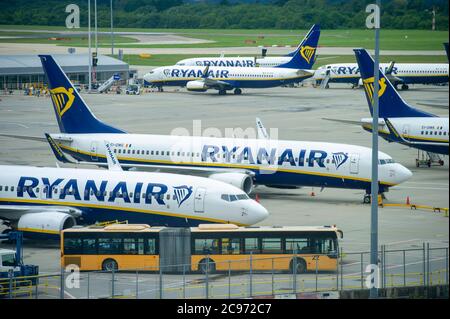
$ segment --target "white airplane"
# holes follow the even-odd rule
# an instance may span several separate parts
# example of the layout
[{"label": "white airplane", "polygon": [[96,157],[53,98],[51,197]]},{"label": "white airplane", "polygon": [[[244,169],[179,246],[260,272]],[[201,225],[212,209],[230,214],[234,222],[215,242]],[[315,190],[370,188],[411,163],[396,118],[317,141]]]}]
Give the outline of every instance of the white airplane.
[{"label": "white airplane", "polygon": [[[47,77],[54,107],[61,133],[51,135],[62,151],[80,162],[95,163],[100,166],[105,166],[106,161],[103,141],[107,140],[124,168],[143,169],[156,169],[168,172],[184,173],[205,176],[237,186],[247,193],[251,192],[254,184],[280,188],[294,188],[304,186],[362,189],[366,190],[365,201],[370,201],[371,149],[355,145],[313,142],[273,140],[263,133],[268,138],[250,139],[131,134],[102,122],[95,117],[59,66],[51,56],[40,56]],[[388,155],[380,152],[379,174],[380,178],[380,191],[385,192],[391,187],[408,180],[413,174],[407,169],[396,162]],[[1,134],[6,136],[46,142],[46,138]]]},{"label": "white airplane", "polygon": [[[395,142],[432,153],[447,155],[449,154],[449,121],[448,117],[444,118],[416,109],[406,103],[398,93],[380,68],[379,111],[379,134],[386,140],[390,142]],[[366,50],[362,49],[355,49],[355,54],[361,73],[366,96],[371,114],[372,114],[374,71],[374,62]],[[366,118],[359,121],[352,121],[333,119],[326,119],[345,123],[361,125],[367,131],[372,131],[372,118]]]},{"label": "white airplane", "polygon": [[312,32],[320,32],[320,26],[314,24],[294,51],[285,56],[264,56],[260,58],[254,57],[226,57],[222,56],[218,57],[206,57],[190,58],[181,60],[176,63],[176,66],[193,66],[235,67],[275,67],[289,62],[298,50],[302,54],[306,54],[310,48],[305,47],[304,44],[310,36]]},{"label": "white airplane", "polygon": [[[396,89],[401,85],[401,89],[405,90],[409,89],[409,84],[431,84],[448,83],[449,79],[449,69],[448,64],[442,63],[380,63],[380,67],[384,72]],[[341,64],[330,64],[319,67],[315,72],[314,79],[318,85],[324,80],[327,88],[329,83],[349,83],[356,87],[362,85],[360,71],[357,63],[343,63]]]},{"label": "white airplane", "polygon": [[[41,238],[59,236],[60,231],[81,222],[85,224],[116,220],[164,226],[186,227],[203,223],[229,223],[245,225],[251,225],[263,220],[268,216],[267,210],[241,190],[231,185],[207,178],[165,173],[123,171],[109,144],[104,143],[109,170],[18,166],[0,166],[0,219],[13,228],[24,232],[29,237]],[[47,136],[55,155],[65,157],[62,152],[51,138]]]},{"label": "white airplane", "polygon": [[267,88],[301,82],[305,79],[314,76],[314,71],[310,69],[314,63],[320,30],[314,30],[308,34],[300,49],[296,51],[292,57],[288,57],[288,62],[284,63],[272,68],[267,67],[251,68],[247,67],[207,66],[183,66],[179,65],[162,67],[157,68],[144,75],[144,80],[146,84],[156,87],[161,91],[164,86],[185,86],[188,91],[193,91],[204,92],[210,89],[217,89],[220,95],[224,95],[229,90],[234,90],[234,94],[241,94],[243,88]]}]

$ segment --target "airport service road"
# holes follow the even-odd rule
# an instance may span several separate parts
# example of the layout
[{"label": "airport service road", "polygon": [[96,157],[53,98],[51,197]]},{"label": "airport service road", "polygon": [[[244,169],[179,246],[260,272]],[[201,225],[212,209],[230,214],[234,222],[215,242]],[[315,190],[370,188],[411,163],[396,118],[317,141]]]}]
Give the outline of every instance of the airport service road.
[{"label": "airport service road", "polygon": [[[223,47],[201,48],[128,48],[123,48],[124,54],[140,54],[144,53],[155,54],[178,54],[182,51],[183,54],[206,54],[219,56],[222,52],[226,55],[253,56],[257,56],[261,54],[261,47]],[[62,46],[54,44],[35,44],[31,45],[26,43],[0,43],[0,53],[9,55],[32,54],[67,54],[69,46]],[[170,35],[163,35],[153,36],[137,35],[133,37],[139,38],[143,42],[139,43],[133,43],[133,45],[163,44],[196,43],[204,43],[209,41]],[[445,56],[445,51],[443,50],[381,50],[380,55],[408,55]],[[353,47],[318,47],[318,55],[354,55]],[[277,55],[283,55],[292,51],[294,47],[268,47],[270,54]],[[99,54],[111,54],[111,48],[98,48]],[[88,53],[88,47],[76,47],[76,53]],[[120,43],[115,46],[116,50],[122,47]],[[368,51],[373,55],[373,50]]]},{"label": "airport service road", "polygon": [[[345,86],[333,85],[331,89],[324,90],[309,88],[278,88],[263,90],[245,90],[241,96],[218,96],[216,92],[194,93],[169,88],[163,93],[150,93],[139,96],[115,95],[82,95],[99,118],[116,126],[135,133],[170,134],[174,128],[185,128],[192,132],[193,120],[201,120],[202,130],[211,127],[217,128],[224,134],[224,128],[255,128],[255,116],[260,117],[267,129],[278,128],[278,137],[284,139],[347,143],[371,146],[371,135],[359,127],[321,120],[322,117],[356,120],[370,116],[363,90],[352,90]],[[260,225],[324,225],[337,224],[344,232],[342,246],[346,252],[369,250],[370,218],[370,206],[361,204],[364,191],[326,189],[322,192],[318,189],[304,188],[296,190],[284,190],[259,187],[254,191],[272,215]],[[398,249],[422,247],[422,242],[429,242],[434,246],[448,246],[449,228],[448,219],[441,214],[424,211],[411,211],[405,208],[379,208],[380,243],[391,249]],[[386,194],[388,203],[405,203],[408,195],[412,203],[444,207],[449,207],[449,174],[448,157],[444,157],[445,167],[415,168],[416,150],[380,140],[380,150],[387,153],[411,170],[415,174],[408,182],[393,188]],[[0,96],[0,132],[15,134],[42,136],[44,132],[57,132],[58,130],[50,98],[24,97],[17,92],[12,96]],[[0,164],[7,164],[55,166],[55,160],[47,144],[29,141],[0,138]],[[410,104],[423,103],[448,105],[448,87],[416,86],[401,94]],[[28,244],[25,250],[25,262],[38,263],[42,272],[53,272],[58,270],[59,250],[49,247],[44,249]],[[448,108],[420,106],[424,110],[443,116],[448,116]],[[316,196],[309,196],[313,190]]]}]

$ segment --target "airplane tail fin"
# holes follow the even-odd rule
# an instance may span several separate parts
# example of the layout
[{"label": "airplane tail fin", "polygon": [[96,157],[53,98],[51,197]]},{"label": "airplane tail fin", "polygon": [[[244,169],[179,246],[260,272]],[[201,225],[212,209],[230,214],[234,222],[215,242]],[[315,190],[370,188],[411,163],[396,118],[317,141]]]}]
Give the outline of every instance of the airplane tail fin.
[{"label": "airplane tail fin", "polygon": [[[379,114],[380,118],[411,117],[434,117],[434,114],[427,113],[414,108],[407,104],[401,97],[390,82],[380,69],[379,78],[379,90],[378,94],[379,98]],[[360,71],[367,100],[371,114],[373,114],[372,104],[373,106],[374,63],[373,59],[365,49],[354,49],[356,58]]]},{"label": "airplane tail fin", "polygon": [[310,30],[301,43],[293,55],[290,61],[280,65],[276,67],[280,68],[305,69],[312,69],[315,62],[318,43],[320,35],[320,25],[315,24]]},{"label": "airplane tail fin", "polygon": [[318,30],[318,27],[315,25],[313,25],[305,36],[295,50],[285,55],[286,56],[288,56],[293,57],[303,44],[305,40],[306,39],[307,39],[314,30]]},{"label": "airplane tail fin", "polygon": [[108,125],[97,119],[72,84],[61,68],[51,55],[39,55],[45,74],[47,75],[51,97],[60,130],[63,133],[124,133],[126,132]]}]

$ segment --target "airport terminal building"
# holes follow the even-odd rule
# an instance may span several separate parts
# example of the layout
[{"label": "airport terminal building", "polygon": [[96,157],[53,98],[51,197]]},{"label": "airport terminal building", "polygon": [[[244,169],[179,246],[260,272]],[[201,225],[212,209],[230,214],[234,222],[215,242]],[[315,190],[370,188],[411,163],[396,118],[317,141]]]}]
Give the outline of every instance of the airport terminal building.
[{"label": "airport terminal building", "polygon": [[[0,55],[0,89],[21,89],[32,84],[36,88],[47,84],[47,80],[42,67],[40,59],[37,55]],[[74,84],[88,84],[88,73],[89,65],[88,54],[54,54],[53,56]],[[115,74],[119,74],[122,80],[127,80],[130,75],[129,65],[123,61],[104,55],[98,55],[98,63],[93,72],[93,77],[97,81],[101,83],[105,81]]]}]

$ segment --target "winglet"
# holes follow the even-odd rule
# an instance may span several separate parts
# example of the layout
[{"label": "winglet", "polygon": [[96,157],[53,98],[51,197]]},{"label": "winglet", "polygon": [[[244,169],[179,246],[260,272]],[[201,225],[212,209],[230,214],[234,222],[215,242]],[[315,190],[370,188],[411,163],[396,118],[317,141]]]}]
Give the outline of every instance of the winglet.
[{"label": "winglet", "polygon": [[123,170],[116,156],[111,148],[110,143],[106,141],[104,141],[105,145],[107,162],[108,164],[108,170],[115,171],[123,171]]},{"label": "winglet", "polygon": [[391,75],[393,71],[395,65],[395,61],[391,61],[387,69],[386,70],[385,75]]},{"label": "winglet", "polygon": [[269,139],[269,136],[266,129],[263,124],[261,120],[257,116],[256,121],[257,133],[258,139]]},{"label": "winglet", "polygon": [[69,160],[61,149],[53,139],[48,133],[45,133],[45,136],[54,154],[58,161],[60,161],[64,163],[73,163],[73,162]]},{"label": "winglet", "polygon": [[209,65],[207,65],[204,70],[202,76],[202,78],[206,79],[207,78],[208,78],[209,69]]}]

